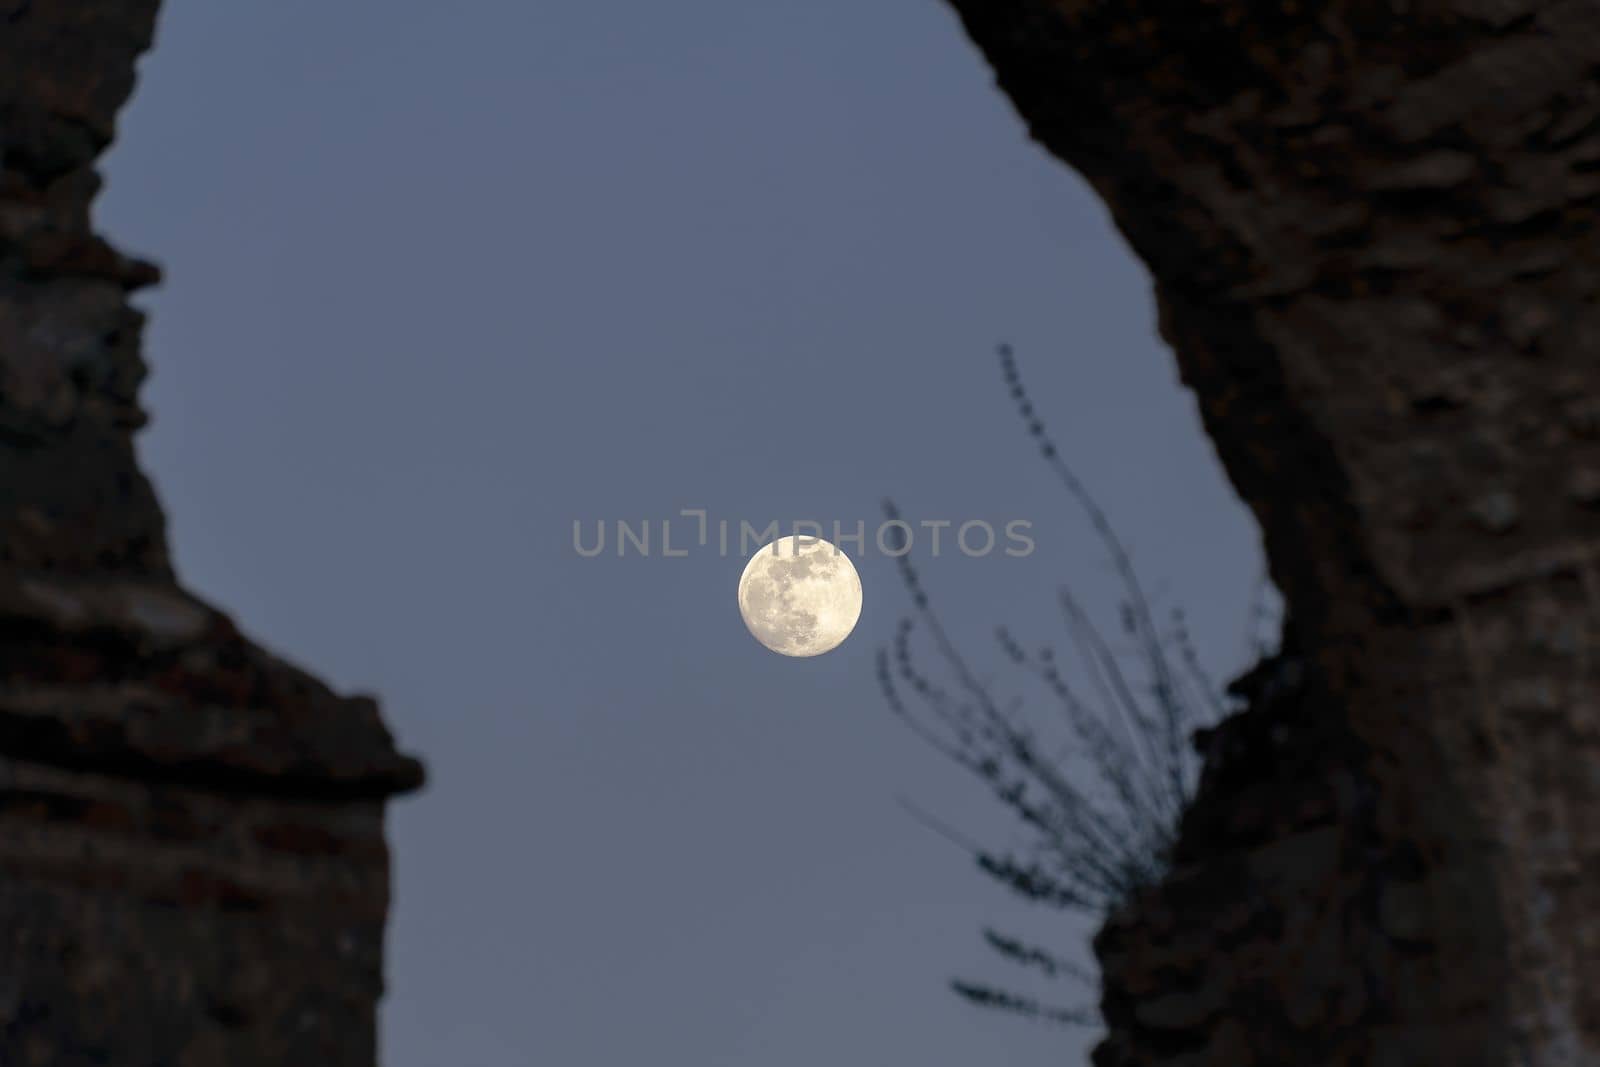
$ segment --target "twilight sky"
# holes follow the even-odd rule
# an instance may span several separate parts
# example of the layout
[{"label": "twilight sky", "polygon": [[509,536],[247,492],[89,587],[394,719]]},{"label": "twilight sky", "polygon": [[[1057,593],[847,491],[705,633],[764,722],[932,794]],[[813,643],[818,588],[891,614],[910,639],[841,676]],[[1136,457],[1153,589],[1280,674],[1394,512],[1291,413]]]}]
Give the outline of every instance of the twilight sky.
[{"label": "twilight sky", "polygon": [[745,558],[698,547],[686,558],[578,557],[571,523],[670,518],[691,507],[731,521],[875,522],[885,493],[913,520],[1032,520],[1039,549],[1029,558],[917,555],[945,618],[979,663],[1005,678],[991,628],[1057,640],[1052,588],[1066,579],[1109,624],[1116,591],[1101,550],[1032,454],[997,377],[992,345],[1010,339],[1060,445],[1122,530],[1162,607],[1187,606],[1204,661],[1221,677],[1241,668],[1259,548],[1154,332],[1148,281],[1079,179],[1033,146],[954,19],[936,0],[508,2],[224,5],[170,0],[108,167],[97,223],[120,246],[163,262],[168,281],[148,295],[151,426],[140,446],[170,515],[179,573],[264,643],[344,687],[377,693],[403,746],[428,761],[430,788],[390,809],[396,880],[382,1037],[386,1067],[779,1067],[1073,1063],[1091,1035],[1014,1023],[964,1006],[944,988],[951,975],[1011,981],[977,936],[985,921],[1067,948],[1084,940],[1084,926],[1015,903],[900,806],[904,796],[976,836],[1009,832],[978,790],[887,715],[872,680],[872,656],[906,606],[889,562],[871,549],[857,557],[866,603],[856,634],[826,657],[793,661],[763,650],[742,628],[733,592]]}]

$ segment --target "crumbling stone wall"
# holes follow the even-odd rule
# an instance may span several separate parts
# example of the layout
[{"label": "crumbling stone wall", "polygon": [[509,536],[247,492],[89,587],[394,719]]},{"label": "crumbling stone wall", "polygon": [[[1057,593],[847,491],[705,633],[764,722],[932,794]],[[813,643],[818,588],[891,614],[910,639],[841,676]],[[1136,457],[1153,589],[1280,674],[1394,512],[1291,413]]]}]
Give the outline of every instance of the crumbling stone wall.
[{"label": "crumbling stone wall", "polygon": [[1600,81],[1600,5],[1590,0],[1284,0],[951,0],[1037,139],[1087,176],[1154,277],[1161,326],[1229,475],[1260,521],[1273,575],[1288,602],[1290,655],[1252,678],[1253,708],[1205,738],[1207,767],[1170,879],[1111,919],[1099,937],[1109,1035],[1096,1054],[1099,1065],[1600,1064],[1600,722],[1593,662],[1600,591],[1590,559],[1600,535]]},{"label": "crumbling stone wall", "polygon": [[89,208],[98,184],[94,162],[112,139],[115,115],[133,88],[135,60],[150,42],[157,0],[0,0],[0,1064],[19,1067],[212,1067],[372,1065],[388,885],[383,800],[422,783],[421,765],[397,753],[372,701],[343,697],[245,640],[226,616],[184,591],[172,573],[159,506],[135,459],[131,438],[145,419],[138,406],[141,315],[127,304],[127,293],[158,280],[155,267],[120,254],[90,231]]}]

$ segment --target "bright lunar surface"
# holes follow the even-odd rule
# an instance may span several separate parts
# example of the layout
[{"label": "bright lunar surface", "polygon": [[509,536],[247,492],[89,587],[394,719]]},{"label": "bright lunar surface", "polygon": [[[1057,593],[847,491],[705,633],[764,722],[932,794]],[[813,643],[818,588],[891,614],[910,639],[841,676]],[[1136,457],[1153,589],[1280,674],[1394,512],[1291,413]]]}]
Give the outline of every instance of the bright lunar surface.
[{"label": "bright lunar surface", "polygon": [[821,538],[786,536],[760,549],[745,566],[738,588],[738,603],[743,620],[756,639],[772,651],[795,657],[815,656],[837,647],[854,629],[862,608],[862,586],[852,562],[831,543]]}]

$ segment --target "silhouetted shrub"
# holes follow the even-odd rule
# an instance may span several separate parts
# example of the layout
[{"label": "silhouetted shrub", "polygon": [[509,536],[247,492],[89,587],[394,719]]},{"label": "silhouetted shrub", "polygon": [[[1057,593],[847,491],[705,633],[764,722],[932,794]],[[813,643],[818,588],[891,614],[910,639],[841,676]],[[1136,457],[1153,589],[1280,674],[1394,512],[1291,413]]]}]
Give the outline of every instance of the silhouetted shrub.
[{"label": "silhouetted shrub", "polygon": [[[1200,768],[1189,736],[1227,712],[1221,692],[1201,670],[1181,610],[1161,630],[1127,552],[1098,503],[1063,459],[1021,381],[1010,346],[999,347],[1001,374],[1037,451],[1108,549],[1123,591],[1119,624],[1134,653],[1117,653],[1065,585],[1056,594],[1074,666],[1049,642],[1030,651],[1004,625],[996,629],[998,650],[1010,664],[1038,680],[1057,705],[1072,754],[1061,756],[1020,713],[1020,697],[1003,697],[978,675],[950,637],[909,553],[896,561],[914,607],[877,658],[878,683],[891,710],[937,750],[984,781],[995,797],[1026,827],[1030,845],[1021,851],[990,849],[969,843],[927,820],[973,853],[980,868],[1011,891],[1044,905],[1101,915],[1161,877]],[[1033,999],[979,984],[955,980],[954,991],[975,1004],[1032,1018],[1065,1023],[1094,1023],[1095,1011],[1045,1006]],[[985,939],[1002,957],[1052,978],[1070,978],[1093,985],[1093,977],[1044,950],[986,929]],[[920,629],[940,666],[938,679],[922,667],[912,645]],[[887,518],[900,518],[892,501],[884,502]]]}]

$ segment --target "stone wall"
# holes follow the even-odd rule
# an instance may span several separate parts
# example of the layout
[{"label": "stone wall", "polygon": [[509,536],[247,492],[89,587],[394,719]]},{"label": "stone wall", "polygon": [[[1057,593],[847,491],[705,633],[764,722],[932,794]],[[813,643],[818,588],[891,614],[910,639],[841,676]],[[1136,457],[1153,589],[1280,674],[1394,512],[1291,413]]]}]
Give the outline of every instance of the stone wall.
[{"label": "stone wall", "polygon": [[421,765],[397,753],[372,700],[343,697],[247,641],[225,615],[184,591],[173,575],[160,508],[136,461],[131,438],[145,419],[138,405],[141,315],[128,305],[128,292],[158,280],[154,266],[123,256],[90,231],[96,159],[113,138],[115,115],[133,88],[135,59],[150,45],[156,0],[0,0],[0,1063],[22,1067],[236,1067],[304,1065],[364,1067],[375,1062],[375,1007],[380,995],[389,867],[382,823],[385,798],[421,785]]},{"label": "stone wall", "polygon": [[1252,709],[1206,737],[1207,768],[1169,879],[1111,919],[1099,937],[1109,1035],[1096,1055],[1100,1065],[1600,1064],[1600,717],[1594,671],[1600,590],[1590,559],[1600,537],[1600,6],[1590,0],[1283,0],[951,0],[1036,139],[1090,180],[1154,276],[1160,323],[1231,480],[1259,519],[1274,578],[1289,603],[1291,657],[1261,673]]}]

